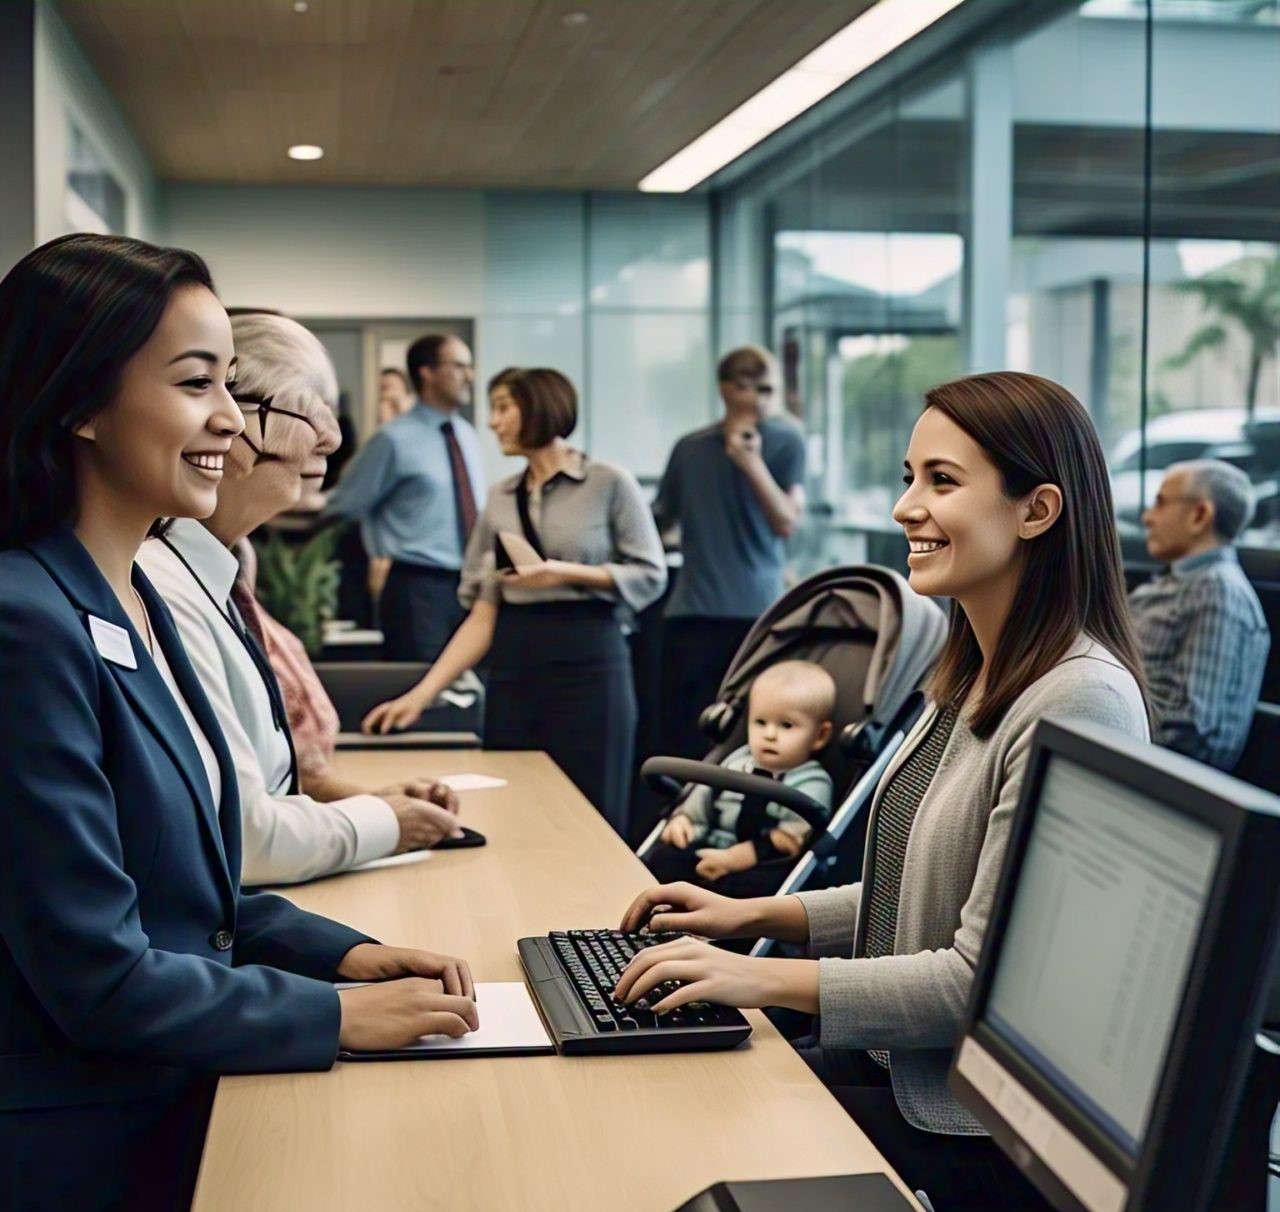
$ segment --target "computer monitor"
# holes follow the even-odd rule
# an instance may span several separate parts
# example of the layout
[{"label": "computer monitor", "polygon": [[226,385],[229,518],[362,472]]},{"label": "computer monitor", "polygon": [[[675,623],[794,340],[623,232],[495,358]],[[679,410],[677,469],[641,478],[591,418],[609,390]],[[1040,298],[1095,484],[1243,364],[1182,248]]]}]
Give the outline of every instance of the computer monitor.
[{"label": "computer monitor", "polygon": [[1204,1210],[1217,1184],[1272,976],[1280,885],[1280,799],[1184,758],[1100,728],[1045,722],[1037,728],[965,1023],[951,1072],[951,1087],[1046,1198],[1064,1212],[1135,1212],[1139,1209]]}]

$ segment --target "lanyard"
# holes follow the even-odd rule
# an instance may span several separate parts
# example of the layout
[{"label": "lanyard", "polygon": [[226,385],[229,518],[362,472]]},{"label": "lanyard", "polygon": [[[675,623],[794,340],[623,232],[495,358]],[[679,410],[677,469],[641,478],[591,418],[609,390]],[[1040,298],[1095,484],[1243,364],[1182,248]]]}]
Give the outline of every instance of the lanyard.
[{"label": "lanyard", "polygon": [[517,508],[522,529],[525,538],[541,559],[547,558],[539,537],[538,533],[533,524],[529,504],[528,472],[526,471],[517,485],[516,494]]},{"label": "lanyard", "polygon": [[286,781],[280,782],[270,794],[277,795],[282,793],[282,788],[287,789],[287,794],[296,795],[299,791],[299,776],[297,756],[282,695],[277,680],[266,655],[246,627],[236,621],[229,601],[225,609],[218,602],[181,552],[165,536],[159,539],[181,563],[211,603],[215,610],[240,641],[252,661],[267,692],[274,728],[283,734],[289,753],[289,768]]}]

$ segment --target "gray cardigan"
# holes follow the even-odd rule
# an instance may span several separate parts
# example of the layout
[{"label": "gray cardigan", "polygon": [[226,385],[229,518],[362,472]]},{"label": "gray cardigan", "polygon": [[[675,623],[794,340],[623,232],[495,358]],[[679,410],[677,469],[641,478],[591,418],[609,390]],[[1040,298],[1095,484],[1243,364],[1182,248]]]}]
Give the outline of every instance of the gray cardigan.
[{"label": "gray cardigan", "polygon": [[[1058,664],[1019,695],[990,739],[979,741],[960,718],[913,822],[903,867],[894,955],[876,958],[848,958],[861,949],[860,906],[862,884],[798,894],[808,916],[810,952],[819,958],[820,1040],[824,1047],[889,1050],[894,1097],[905,1118],[919,1129],[950,1134],[982,1134],[981,1125],[951,1096],[946,1083],[992,903],[1036,723],[1043,717],[1074,718],[1110,726],[1136,739],[1148,739],[1147,711],[1135,680],[1106,649],[1082,636]],[[926,733],[937,709],[929,709],[906,740],[877,788],[867,835],[874,838],[874,820],[886,783]]]}]

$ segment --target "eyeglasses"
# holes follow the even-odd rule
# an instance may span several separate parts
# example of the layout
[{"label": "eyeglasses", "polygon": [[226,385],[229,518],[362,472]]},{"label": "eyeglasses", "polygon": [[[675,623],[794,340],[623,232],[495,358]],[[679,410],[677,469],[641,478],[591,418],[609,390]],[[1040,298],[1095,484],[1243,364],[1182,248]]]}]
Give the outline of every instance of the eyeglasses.
[{"label": "eyeglasses", "polygon": [[432,369],[437,369],[450,367],[466,371],[474,371],[474,364],[469,362],[462,362],[450,360],[439,360]]},{"label": "eyeglasses", "polygon": [[[239,393],[232,391],[232,399],[247,412],[257,411],[262,439],[265,445],[268,416],[275,414],[299,420],[308,425],[320,437],[319,430],[307,416],[273,405],[274,396],[264,396],[254,393]],[[255,454],[257,461],[273,457],[259,447],[242,431],[239,435]]]},{"label": "eyeglasses", "polygon": [[767,397],[774,395],[775,389],[771,383],[761,382],[747,376],[742,376],[730,381],[743,390],[754,389],[759,396]]}]

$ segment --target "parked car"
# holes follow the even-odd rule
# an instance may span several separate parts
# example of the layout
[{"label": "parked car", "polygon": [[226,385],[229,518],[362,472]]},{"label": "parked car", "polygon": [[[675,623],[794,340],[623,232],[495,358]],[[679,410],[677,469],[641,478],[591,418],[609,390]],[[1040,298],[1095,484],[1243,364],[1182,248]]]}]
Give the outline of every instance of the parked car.
[{"label": "parked car", "polygon": [[1110,461],[1113,495],[1122,533],[1140,525],[1141,512],[1154,497],[1166,469],[1176,463],[1199,458],[1218,458],[1244,469],[1259,489],[1259,519],[1274,511],[1275,480],[1280,473],[1280,414],[1267,413],[1257,416],[1251,425],[1243,408],[1168,413],[1151,420],[1146,427],[1146,478],[1144,502],[1141,482],[1142,430],[1137,428],[1122,437],[1113,450]]}]

